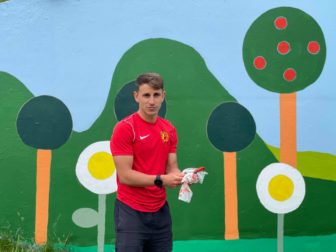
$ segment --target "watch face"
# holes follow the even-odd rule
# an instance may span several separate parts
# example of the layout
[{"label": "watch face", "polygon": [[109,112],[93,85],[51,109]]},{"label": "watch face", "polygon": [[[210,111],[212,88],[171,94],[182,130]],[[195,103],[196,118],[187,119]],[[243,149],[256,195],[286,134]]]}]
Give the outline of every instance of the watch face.
[{"label": "watch face", "polygon": [[155,180],[154,183],[156,186],[161,187],[162,187],[162,183],[163,184],[160,176],[158,175]]}]

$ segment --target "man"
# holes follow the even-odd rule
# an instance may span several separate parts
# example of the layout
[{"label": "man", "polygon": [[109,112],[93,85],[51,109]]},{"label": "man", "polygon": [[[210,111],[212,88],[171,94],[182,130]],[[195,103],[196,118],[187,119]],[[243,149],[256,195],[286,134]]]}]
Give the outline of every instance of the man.
[{"label": "man", "polygon": [[133,95],[135,100],[139,105],[138,111],[122,120],[115,126],[111,140],[111,149],[117,171],[117,180],[118,188],[115,209],[116,251],[121,252],[168,252],[172,251],[172,223],[168,205],[166,201],[166,186],[174,188],[180,184],[183,176],[178,167],[176,154],[177,138],[176,130],[170,122],[158,116],[159,111],[165,97],[162,77],[155,73],[146,73],[139,76],[136,81],[137,88]]}]

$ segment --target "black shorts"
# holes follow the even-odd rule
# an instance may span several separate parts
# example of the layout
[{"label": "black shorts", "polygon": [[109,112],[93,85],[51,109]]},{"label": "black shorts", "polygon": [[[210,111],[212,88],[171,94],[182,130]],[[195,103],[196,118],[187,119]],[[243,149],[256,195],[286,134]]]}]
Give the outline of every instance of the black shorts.
[{"label": "black shorts", "polygon": [[172,223],[168,203],[166,202],[164,206],[158,211],[153,213],[151,212],[142,212],[135,210],[118,200],[115,201],[115,211],[114,215],[115,219],[116,245],[115,243],[116,252],[172,252]]}]

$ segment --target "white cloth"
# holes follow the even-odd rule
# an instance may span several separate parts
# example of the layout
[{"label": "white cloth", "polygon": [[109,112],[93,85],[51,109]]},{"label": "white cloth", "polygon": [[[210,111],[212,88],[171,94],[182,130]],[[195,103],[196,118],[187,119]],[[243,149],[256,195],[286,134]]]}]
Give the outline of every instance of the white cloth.
[{"label": "white cloth", "polygon": [[205,176],[209,173],[205,172],[203,167],[199,167],[201,168],[186,168],[181,172],[185,174],[182,180],[182,185],[180,189],[178,199],[185,202],[190,203],[193,194],[189,186],[191,184],[198,183],[202,184]]}]

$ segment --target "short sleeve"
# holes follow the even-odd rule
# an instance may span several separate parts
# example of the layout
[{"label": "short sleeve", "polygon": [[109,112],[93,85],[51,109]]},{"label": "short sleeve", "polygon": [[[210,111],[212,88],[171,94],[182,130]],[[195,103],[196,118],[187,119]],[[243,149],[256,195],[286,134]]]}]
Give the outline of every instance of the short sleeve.
[{"label": "short sleeve", "polygon": [[124,155],[133,155],[133,150],[134,132],[132,127],[133,126],[128,123],[121,121],[116,125],[114,129],[111,137],[110,144],[111,152],[113,156]]},{"label": "short sleeve", "polygon": [[175,127],[173,127],[172,131],[171,129],[170,144],[170,148],[169,153],[176,153],[177,146],[178,140],[177,133]]}]

